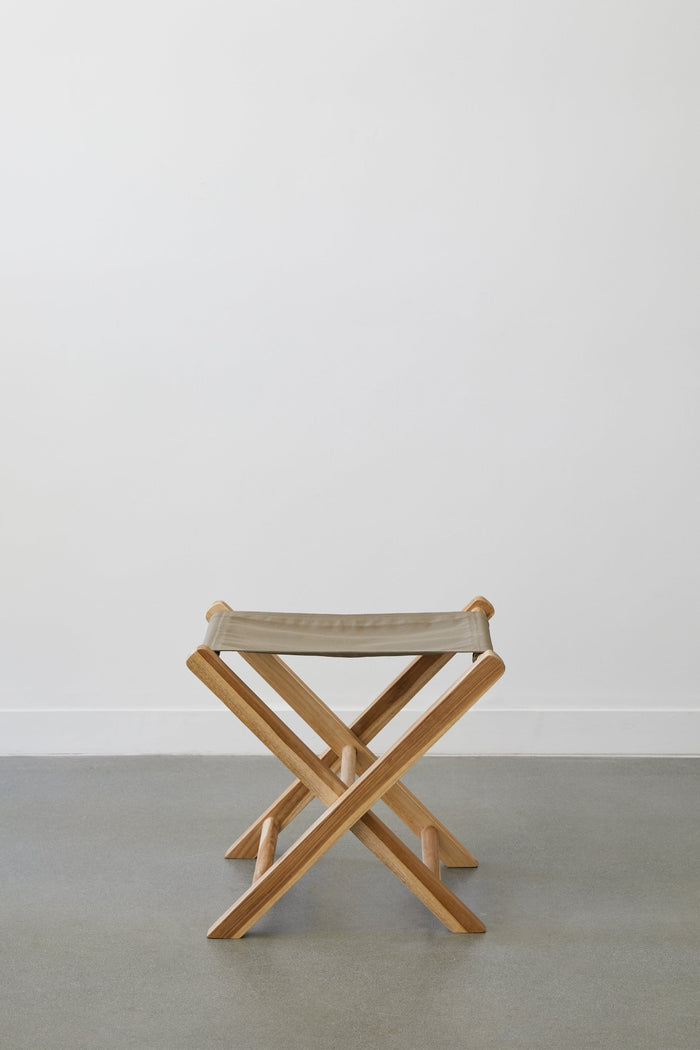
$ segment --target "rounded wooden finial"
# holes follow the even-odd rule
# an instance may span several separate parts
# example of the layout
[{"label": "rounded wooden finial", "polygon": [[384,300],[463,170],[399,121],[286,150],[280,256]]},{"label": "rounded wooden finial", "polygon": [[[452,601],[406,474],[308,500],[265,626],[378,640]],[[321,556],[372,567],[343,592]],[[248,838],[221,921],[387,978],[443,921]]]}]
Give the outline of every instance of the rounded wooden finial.
[{"label": "rounded wooden finial", "polygon": [[466,607],[464,611],[481,610],[489,620],[494,615],[495,611],[494,606],[487,599],[482,596],[475,596]]}]

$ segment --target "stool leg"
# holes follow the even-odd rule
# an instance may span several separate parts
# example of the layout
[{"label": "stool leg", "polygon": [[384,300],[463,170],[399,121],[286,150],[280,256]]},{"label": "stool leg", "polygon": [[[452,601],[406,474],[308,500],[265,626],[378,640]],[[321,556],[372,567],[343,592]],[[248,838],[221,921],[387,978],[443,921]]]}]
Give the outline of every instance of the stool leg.
[{"label": "stool leg", "polygon": [[[349,728],[366,744],[382,730],[405,705],[455,654],[447,653],[417,656],[390,684]],[[419,835],[421,827],[432,820],[438,825],[442,861],[449,866],[478,867],[476,859],[445,826],[436,821],[434,817],[404,785],[397,784],[392,809]],[[269,816],[273,816],[282,829],[310,803],[313,793],[298,779],[231,845],[225,854],[226,858],[250,858],[256,855],[262,823]],[[475,596],[462,611],[481,610],[489,620],[494,614],[494,606],[482,596]],[[338,767],[336,754],[330,746],[321,756],[322,763],[335,771]],[[218,600],[206,613],[207,621],[216,611],[233,611],[227,603]],[[252,664],[251,654],[242,654]],[[406,817],[412,815],[414,823]],[[403,798],[399,808],[400,794]]]},{"label": "stool leg", "polygon": [[[366,743],[373,739],[414,696],[450,661],[453,653],[416,657],[377,697],[349,728]],[[225,854],[226,858],[253,858],[256,854],[262,822],[268,815],[274,816],[282,829],[315,797],[303,784],[298,781],[290,786],[229,848]],[[329,748],[319,757],[324,765],[335,770],[340,766],[333,748]]]},{"label": "stool leg", "polygon": [[[329,751],[320,757],[325,765],[329,757],[333,771],[337,768],[335,754],[340,755],[346,746],[354,747],[356,754],[356,763],[361,773],[369,768],[376,759],[363,740],[349,727],[317,696],[295,672],[276,655],[264,654],[242,654],[244,658],[308,724],[319,735],[329,744]],[[447,866],[478,867],[477,859],[436,816],[400,781],[387,792],[384,801],[409,829],[419,836],[426,825],[435,825],[439,832],[440,857]],[[259,829],[263,819],[270,814],[284,826],[303,808],[303,794],[293,784],[288,793],[282,796],[227,851],[226,858],[254,856],[259,838]]]},{"label": "stool leg", "polygon": [[[285,724],[212,650],[203,645],[188,659],[188,664],[195,673],[288,768],[299,775],[314,794],[329,807],[346,791],[350,791]],[[452,891],[438,880],[400,839],[372,813],[366,813],[350,829],[452,932],[483,932],[483,924],[459,899]],[[209,932],[209,936],[219,937],[243,936],[234,932],[229,921],[233,908],[224,917]],[[271,868],[260,877],[259,883],[266,878]]]},{"label": "stool leg", "polygon": [[[240,937],[351,827],[361,821],[372,830],[372,814],[366,812],[479,698],[503,673],[504,665],[497,655],[488,650],[432,705],[394,745],[349,787],[307,831],[210,929],[209,937]],[[301,778],[306,773],[319,797],[326,795],[328,784],[320,770],[325,770],[316,757],[237,677],[218,656],[206,647],[200,647],[188,662],[192,670],[251,728],[246,716],[252,709],[259,724],[255,732]],[[428,884],[432,880],[442,892],[447,888],[422,864]],[[239,702],[244,693],[245,701],[242,709]],[[300,746],[298,754],[294,749],[294,741]]]}]

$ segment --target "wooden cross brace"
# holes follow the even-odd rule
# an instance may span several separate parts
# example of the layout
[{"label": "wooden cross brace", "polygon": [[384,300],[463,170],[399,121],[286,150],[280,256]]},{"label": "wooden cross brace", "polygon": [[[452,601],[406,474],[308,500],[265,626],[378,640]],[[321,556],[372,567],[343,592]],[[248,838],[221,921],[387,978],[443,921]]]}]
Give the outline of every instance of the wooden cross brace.
[{"label": "wooden cross brace", "polygon": [[[367,744],[452,657],[453,652],[417,656],[349,727],[344,723],[277,654],[241,652],[241,656],[329,746],[319,758],[210,647],[202,645],[186,661],[190,669],[298,778],[225,853],[228,858],[258,857],[252,885],[208,930],[209,938],[240,938],[349,829],[453,932],[484,932],[485,926],[440,879],[440,865],[476,867],[476,859],[399,779],[490,687],[504,672],[503,662],[491,649],[476,656],[471,667],[378,759]],[[315,796],[328,808],[277,861],[274,857],[277,835]],[[381,798],[422,841],[422,861],[370,809]],[[475,598],[464,610],[480,609],[490,618],[494,608],[483,598]],[[231,607],[219,601],[207,612],[207,618]]]}]

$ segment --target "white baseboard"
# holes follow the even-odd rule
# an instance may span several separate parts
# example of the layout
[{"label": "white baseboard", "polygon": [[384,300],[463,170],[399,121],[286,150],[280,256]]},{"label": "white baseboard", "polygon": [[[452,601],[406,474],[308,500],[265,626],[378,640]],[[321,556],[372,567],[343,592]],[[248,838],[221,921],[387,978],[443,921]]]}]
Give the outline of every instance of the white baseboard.
[{"label": "white baseboard", "polygon": [[[700,710],[688,709],[587,710],[583,709],[532,709],[492,710],[475,708],[441,739],[430,753],[436,755],[684,755],[700,753]],[[56,710],[0,711],[0,755],[52,755],[221,754],[249,755],[268,754],[263,745],[224,708],[199,710]],[[416,719],[416,710],[401,712],[371,746],[380,753]],[[285,712],[284,719],[317,751],[323,746],[293,713]],[[346,709],[337,713],[349,723],[361,712]]]}]

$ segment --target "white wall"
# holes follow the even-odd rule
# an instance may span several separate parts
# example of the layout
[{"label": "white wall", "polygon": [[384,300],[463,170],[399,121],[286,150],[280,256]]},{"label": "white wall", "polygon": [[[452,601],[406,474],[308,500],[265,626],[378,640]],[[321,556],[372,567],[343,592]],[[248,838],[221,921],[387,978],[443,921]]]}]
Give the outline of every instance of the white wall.
[{"label": "white wall", "polygon": [[[247,750],[252,740],[184,668],[185,656],[203,637],[205,608],[219,597],[240,608],[324,611],[455,609],[481,591],[497,605],[493,637],[509,668],[504,680],[442,745],[449,751],[695,751],[698,743],[698,380],[700,7],[691,0],[481,2],[223,3],[128,0],[120,4],[29,0],[8,4],[0,46],[3,384],[2,751]],[[382,662],[314,662],[310,678],[340,708],[362,707],[392,671]]]}]

